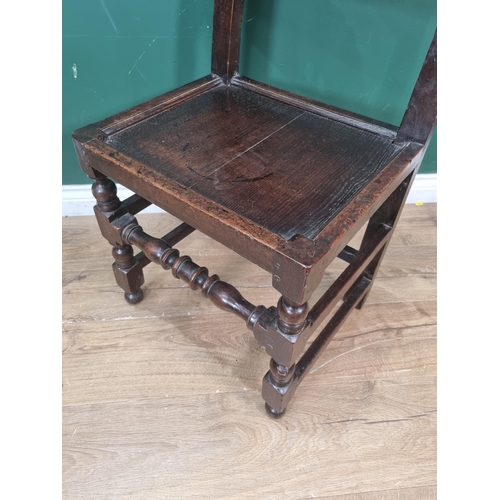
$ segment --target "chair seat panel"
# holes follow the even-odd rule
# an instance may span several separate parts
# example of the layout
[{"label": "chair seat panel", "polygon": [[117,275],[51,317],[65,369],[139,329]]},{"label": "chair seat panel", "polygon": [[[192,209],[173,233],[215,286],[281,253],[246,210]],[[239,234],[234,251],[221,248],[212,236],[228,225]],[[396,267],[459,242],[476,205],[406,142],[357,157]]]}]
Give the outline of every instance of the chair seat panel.
[{"label": "chair seat panel", "polygon": [[373,133],[318,115],[240,87],[219,86],[110,136],[108,142],[110,146],[171,179],[287,240],[299,234],[312,240],[342,209],[401,149],[402,145],[395,145],[389,137]]},{"label": "chair seat panel", "polygon": [[191,187],[195,191],[287,240],[299,234],[313,240],[326,226],[401,150],[403,146],[393,144],[391,140],[308,112],[303,113],[271,135]]},{"label": "chair seat panel", "polygon": [[109,137],[108,144],[117,150],[157,171],[161,174],[189,188],[265,138],[302,113],[292,106],[280,105],[273,100],[231,87],[220,86],[186,101]]}]

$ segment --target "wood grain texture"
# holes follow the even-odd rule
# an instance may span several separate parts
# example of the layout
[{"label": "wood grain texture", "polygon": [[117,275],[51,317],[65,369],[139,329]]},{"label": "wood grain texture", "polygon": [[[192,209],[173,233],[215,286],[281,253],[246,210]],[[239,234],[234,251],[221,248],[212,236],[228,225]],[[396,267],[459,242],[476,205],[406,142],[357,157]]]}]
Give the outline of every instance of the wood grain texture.
[{"label": "wood grain texture", "polygon": [[[426,147],[414,144],[397,147],[386,137],[324,118],[270,98],[262,102],[263,96],[243,89],[236,90],[225,87],[219,92],[215,88],[107,138],[101,136],[98,128],[90,126],[75,133],[75,145],[83,170],[92,178],[101,178],[103,174],[122,184],[273,274],[273,286],[283,295],[297,304],[305,303],[319,284],[325,269],[374,212],[421,162]],[[302,139],[310,132],[307,127],[299,127],[283,144],[279,142],[278,155],[268,149],[269,172],[262,174],[262,166],[257,160],[241,166],[232,182],[219,183],[213,176],[243,158],[250,158],[253,151],[285,131],[288,135],[294,123],[314,118],[315,130],[327,129],[328,138],[318,146],[315,134],[310,139],[313,147]],[[197,170],[183,160],[185,154],[194,158],[201,168],[207,163],[206,175],[198,173],[199,180],[189,178]],[[207,182],[221,186],[214,195],[205,195],[200,191]],[[213,138],[206,137],[207,129],[199,126],[207,115],[217,115],[217,120],[204,122],[213,133]],[[289,189],[288,194],[270,181],[279,172],[282,181]],[[296,232],[303,226],[303,219],[310,221],[303,229],[316,235],[314,241]],[[239,198],[231,192],[237,184],[250,185]],[[256,208],[255,200],[261,196],[267,211]],[[242,150],[241,143],[247,141],[249,136],[254,137],[249,148]],[[199,99],[208,99],[209,113],[199,104]],[[174,129],[181,127],[180,122],[188,124],[182,135]],[[176,140],[164,134],[173,127]],[[228,127],[226,123],[233,116],[241,117]],[[334,195],[321,187],[325,180]],[[197,146],[190,151],[190,143],[183,140],[190,139]],[[376,146],[363,157],[370,143]],[[338,161],[333,165],[325,151]],[[311,165],[309,161],[311,155],[319,161]],[[180,108],[189,111],[186,115],[178,114]],[[221,144],[222,149],[213,149],[213,143]],[[296,144],[291,156],[287,150]],[[343,140],[334,139],[338,132]],[[166,149],[164,145],[168,140],[171,147]],[[329,174],[338,176],[337,183]],[[277,197],[277,204],[268,202]],[[109,222],[105,217],[103,229]],[[291,160],[284,163],[282,156]],[[178,115],[179,121],[170,121]]]},{"label": "wood grain texture", "polygon": [[[126,303],[112,276],[110,246],[102,238],[92,217],[63,219],[63,490],[65,499],[151,499],[232,498],[370,500],[374,499],[433,500],[436,494],[436,205],[406,206],[365,307],[351,315],[301,385],[283,420],[273,421],[266,416],[260,392],[262,376],[267,371],[269,359],[239,319],[221,311],[156,266],[145,268],[144,301],[134,306]],[[271,286],[269,274],[197,231],[179,243],[179,248],[236,286],[255,304],[274,305],[280,295]],[[180,222],[166,214],[138,215],[144,230],[161,237]],[[334,261],[311,301],[312,305],[347,264]]]},{"label": "wood grain texture", "polygon": [[155,169],[161,174],[199,193],[234,213],[249,220],[287,240],[298,234],[313,239],[333,218],[401,149],[391,139],[304,111],[242,88],[221,86],[204,93],[109,138],[108,144],[122,153]]},{"label": "wood grain texture", "polygon": [[231,81],[231,85],[240,86],[244,88],[250,89],[255,92],[292,105],[299,108],[328,118],[332,118],[338,121],[358,128],[376,133],[394,139],[398,128],[394,125],[351,112],[337,107],[277,88],[261,82],[239,75],[235,75]]},{"label": "wood grain texture", "polygon": [[220,79],[212,75],[208,75],[199,79],[189,83],[179,88],[161,95],[101,121],[97,124],[104,134],[112,134],[117,132],[164,111],[189,99],[203,92],[221,84]]}]

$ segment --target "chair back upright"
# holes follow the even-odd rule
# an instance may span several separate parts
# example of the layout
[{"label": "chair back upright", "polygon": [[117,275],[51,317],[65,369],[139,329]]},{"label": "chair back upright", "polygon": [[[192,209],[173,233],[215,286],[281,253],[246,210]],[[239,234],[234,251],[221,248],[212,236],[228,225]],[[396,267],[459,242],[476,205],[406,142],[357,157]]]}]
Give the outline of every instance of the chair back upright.
[{"label": "chair back upright", "polygon": [[[401,143],[410,141],[425,144],[430,137],[436,120],[437,108],[437,30],[433,38],[398,131],[396,142]],[[241,34],[241,27],[244,5],[244,0],[214,0],[214,11],[212,49],[212,72],[220,77],[227,85],[238,70]]]}]

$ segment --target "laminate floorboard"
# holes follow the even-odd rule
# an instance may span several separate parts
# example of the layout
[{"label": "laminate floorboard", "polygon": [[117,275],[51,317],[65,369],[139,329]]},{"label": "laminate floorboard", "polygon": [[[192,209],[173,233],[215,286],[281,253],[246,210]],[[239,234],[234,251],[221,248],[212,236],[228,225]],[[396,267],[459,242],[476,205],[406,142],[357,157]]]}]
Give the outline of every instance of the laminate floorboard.
[{"label": "laminate floorboard", "polygon": [[[213,499],[434,500],[436,496],[436,204],[406,206],[367,302],[361,311],[354,311],[298,389],[283,420],[268,419],[260,393],[262,379],[270,359],[238,317],[223,312],[152,263],[145,270],[144,301],[134,306],[127,304],[111,273],[111,247],[101,236],[94,217],[63,218],[63,316],[62,320],[63,470],[63,496],[65,500]],[[280,296],[271,286],[270,275],[197,231],[177,245],[181,251],[237,287],[252,303],[274,305]],[[167,214],[139,214],[138,219],[148,233],[161,237],[179,222]],[[334,262],[310,303],[320,296],[346,264]]]}]

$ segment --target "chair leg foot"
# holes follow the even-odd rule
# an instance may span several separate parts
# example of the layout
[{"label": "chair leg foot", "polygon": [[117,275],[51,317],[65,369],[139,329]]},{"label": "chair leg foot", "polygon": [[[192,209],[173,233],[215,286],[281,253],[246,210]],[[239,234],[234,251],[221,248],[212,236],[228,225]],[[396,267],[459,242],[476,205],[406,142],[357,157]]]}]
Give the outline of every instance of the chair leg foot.
[{"label": "chair leg foot", "polygon": [[130,304],[136,304],[140,303],[143,299],[144,295],[142,289],[139,288],[138,292],[132,293],[125,292],[124,295],[125,300]]},{"label": "chair leg foot", "polygon": [[356,309],[361,310],[365,303],[370,290],[370,288],[365,294],[361,300],[356,306]]},{"label": "chair leg foot", "polygon": [[276,411],[275,409],[271,407],[268,403],[265,403],[265,409],[268,415],[269,416],[274,419],[280,419],[285,414],[286,410],[286,409],[281,412]]},{"label": "chair leg foot", "polygon": [[117,245],[113,247],[112,253],[115,261],[112,267],[117,284],[124,290],[124,299],[130,304],[137,304],[143,300],[143,292],[141,287],[144,283],[144,277],[143,270],[139,262],[135,260],[132,247],[129,245]]}]

